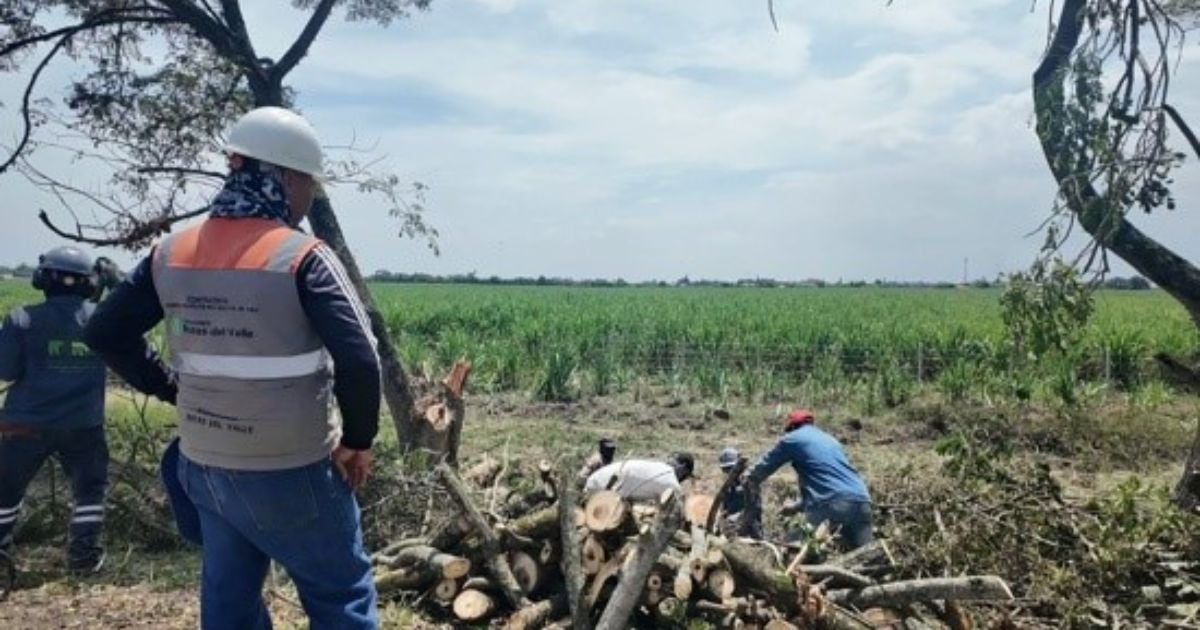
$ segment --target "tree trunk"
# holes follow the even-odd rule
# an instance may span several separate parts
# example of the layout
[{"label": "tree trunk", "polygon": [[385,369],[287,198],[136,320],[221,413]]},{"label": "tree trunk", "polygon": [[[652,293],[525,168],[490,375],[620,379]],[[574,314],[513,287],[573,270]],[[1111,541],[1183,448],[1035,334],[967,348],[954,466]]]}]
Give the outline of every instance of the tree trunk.
[{"label": "tree trunk", "polygon": [[[1123,208],[1113,208],[1092,185],[1086,174],[1075,172],[1075,155],[1072,149],[1072,138],[1068,138],[1062,122],[1067,119],[1065,101],[1067,70],[1085,27],[1087,0],[1065,0],[1048,51],[1033,75],[1033,90],[1038,136],[1049,167],[1060,187],[1060,194],[1083,228],[1099,242],[1167,292],[1187,310],[1196,325],[1200,328],[1200,269],[1138,229],[1124,217]],[[1181,507],[1189,510],[1200,503],[1200,438],[1197,438],[1183,478],[1176,488],[1175,501]]]},{"label": "tree trunk", "polygon": [[1200,421],[1198,421],[1196,438],[1194,439],[1189,458],[1185,466],[1184,472],[1174,491],[1174,502],[1182,509],[1192,511],[1200,509]]},{"label": "tree trunk", "polygon": [[[384,320],[350,250],[328,197],[321,193],[315,197],[307,217],[314,234],[332,248],[342,262],[365,308],[378,344],[378,352],[383,373],[382,384],[383,396],[393,420],[398,442],[405,449],[413,448],[416,433],[414,399],[407,375],[400,361]],[[283,100],[282,76],[277,76],[271,81],[262,80],[253,72],[246,72],[257,106],[287,106]]]},{"label": "tree trunk", "polygon": [[379,310],[348,246],[328,198],[318,197],[314,202],[308,217],[314,234],[332,248],[342,262],[367,312],[373,332],[378,342],[378,351],[383,372],[383,396],[393,421],[399,444],[406,449],[420,446],[414,442],[417,434],[414,398],[406,373],[393,344],[383,316]]}]

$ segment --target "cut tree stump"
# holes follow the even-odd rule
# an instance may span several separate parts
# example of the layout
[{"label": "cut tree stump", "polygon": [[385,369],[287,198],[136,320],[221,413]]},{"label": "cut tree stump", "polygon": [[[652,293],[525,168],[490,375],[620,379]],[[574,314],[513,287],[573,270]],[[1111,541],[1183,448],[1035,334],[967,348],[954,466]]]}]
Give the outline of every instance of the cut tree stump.
[{"label": "cut tree stump", "polygon": [[679,622],[685,607],[680,599],[668,597],[661,600],[651,611],[653,617],[663,626],[672,626]]},{"label": "cut tree stump", "polygon": [[543,572],[542,568],[537,561],[529,554],[523,551],[515,551],[509,553],[509,562],[512,572],[523,592],[532,594],[540,585]]},{"label": "cut tree stump", "polygon": [[595,536],[589,536],[584,540],[581,552],[582,568],[584,574],[589,576],[597,574],[604,565],[607,559],[607,553],[604,547]]},{"label": "cut tree stump", "polygon": [[422,399],[416,406],[417,415],[415,425],[414,443],[451,466],[457,466],[457,454],[465,412],[463,395],[472,366],[470,362],[458,360],[438,387],[438,391],[432,396]]},{"label": "cut tree stump", "polygon": [[488,594],[476,590],[468,589],[460,592],[455,598],[452,605],[452,610],[457,618],[466,622],[475,622],[487,618],[495,609],[495,602]]},{"label": "cut tree stump", "polygon": [[604,490],[595,493],[588,497],[585,504],[585,525],[593,532],[602,533],[617,530],[623,525],[629,512],[628,506],[618,493],[610,490]]},{"label": "cut tree stump", "polygon": [[431,546],[411,546],[400,550],[393,559],[392,566],[400,568],[415,567],[432,573],[439,578],[452,580],[464,577],[470,572],[471,566],[470,561],[464,558],[445,553]]},{"label": "cut tree stump", "polygon": [[717,569],[708,574],[705,582],[708,592],[718,599],[718,601],[724,601],[732,597],[736,588],[736,582],[731,572],[723,569]]},{"label": "cut tree stump", "polygon": [[625,556],[629,549],[624,547],[613,557],[604,563],[592,579],[585,601],[588,609],[594,608],[601,598],[609,581],[615,579],[620,572]]},{"label": "cut tree stump", "polygon": [[454,579],[442,579],[436,583],[431,592],[436,600],[447,603],[453,602],[460,590],[458,581]]}]

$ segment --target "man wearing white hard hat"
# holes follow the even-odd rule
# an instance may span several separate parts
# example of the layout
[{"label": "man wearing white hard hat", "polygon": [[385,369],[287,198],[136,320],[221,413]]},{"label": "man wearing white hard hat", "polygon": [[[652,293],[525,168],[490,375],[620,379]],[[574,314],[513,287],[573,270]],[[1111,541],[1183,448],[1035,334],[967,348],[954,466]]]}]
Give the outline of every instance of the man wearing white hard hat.
[{"label": "man wearing white hard hat", "polygon": [[[177,405],[180,435],[164,456],[163,475],[181,535],[203,547],[201,626],[206,629],[271,627],[261,592],[271,559],[289,572],[313,628],[376,628],[378,617],[369,560],[363,548],[359,508],[352,493],[369,476],[380,405],[380,368],[367,316],[341,264],[327,245],[297,229],[313,202],[322,168],[322,152],[315,131],[300,115],[285,109],[266,106],[247,113],[231,128],[226,146],[230,171],[204,222],[165,238],[96,311],[86,330],[87,344],[132,386]],[[148,349],[141,335],[163,320],[169,367]]]}]

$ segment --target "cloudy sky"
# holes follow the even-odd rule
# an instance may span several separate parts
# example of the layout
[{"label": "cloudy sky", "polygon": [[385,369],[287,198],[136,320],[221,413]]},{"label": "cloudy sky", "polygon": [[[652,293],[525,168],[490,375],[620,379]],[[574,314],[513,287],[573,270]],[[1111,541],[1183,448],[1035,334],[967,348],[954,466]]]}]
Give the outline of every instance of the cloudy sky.
[{"label": "cloudy sky", "polygon": [[[641,279],[775,277],[780,278],[957,279],[968,257],[973,278],[1026,266],[1041,239],[1027,236],[1046,215],[1054,190],[1033,134],[1029,78],[1045,42],[1046,2],[1031,13],[1029,0],[902,0],[889,9],[882,0],[776,0],[779,32],[772,30],[764,0],[462,0],[434,2],[432,10],[386,28],[333,20],[292,79],[301,107],[330,145],[373,144],[390,170],[428,185],[429,220],[441,231],[439,258],[417,242],[398,239],[382,203],[343,187],[331,192],[362,268],[433,272]],[[55,241],[36,223],[36,208],[54,206],[18,178],[0,175],[6,221],[0,263],[31,259]],[[1200,171],[1191,163],[1178,178],[1182,212],[1138,219],[1140,225],[1193,259],[1200,258]],[[305,17],[283,2],[242,2],[260,54],[279,56]],[[1200,49],[1191,42],[1177,71],[1175,104],[1187,115],[1200,119]],[[15,111],[0,109],[0,140],[8,142],[16,127]],[[14,86],[9,82],[0,97],[10,103]]]}]

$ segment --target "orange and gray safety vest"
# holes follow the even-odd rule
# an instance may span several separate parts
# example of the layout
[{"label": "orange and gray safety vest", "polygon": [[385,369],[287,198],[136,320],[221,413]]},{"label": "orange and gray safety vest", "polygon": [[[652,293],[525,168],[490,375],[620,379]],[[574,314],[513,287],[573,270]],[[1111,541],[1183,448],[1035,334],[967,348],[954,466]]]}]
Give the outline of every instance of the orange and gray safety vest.
[{"label": "orange and gray safety vest", "polygon": [[182,453],[202,465],[242,470],[273,470],[303,466],[328,456],[340,438],[340,428],[331,410],[332,362],[300,303],[295,274],[302,260],[320,241],[272,220],[243,218],[210,218],[198,226],[161,240],[153,260],[154,284],[164,311],[165,334],[170,363],[178,377],[177,404]]}]

